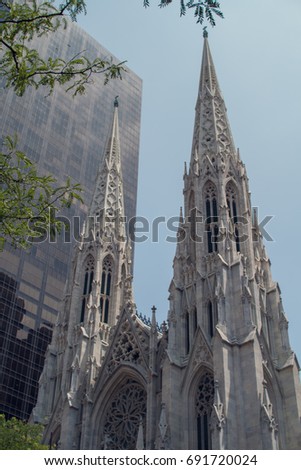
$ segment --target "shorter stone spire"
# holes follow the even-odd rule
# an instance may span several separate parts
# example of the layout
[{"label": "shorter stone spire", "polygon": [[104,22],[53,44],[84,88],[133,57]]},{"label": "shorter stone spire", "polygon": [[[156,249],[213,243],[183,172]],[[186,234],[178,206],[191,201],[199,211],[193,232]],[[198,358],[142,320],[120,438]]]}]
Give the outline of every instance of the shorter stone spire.
[{"label": "shorter stone spire", "polygon": [[100,165],[94,193],[90,207],[88,224],[87,225],[86,236],[90,236],[91,230],[94,234],[94,238],[98,236],[103,237],[107,240],[111,237],[124,238],[126,234],[125,225],[124,203],[122,177],[119,131],[118,112],[119,104],[117,95],[114,101],[114,112],[112,124],[103,159]]}]

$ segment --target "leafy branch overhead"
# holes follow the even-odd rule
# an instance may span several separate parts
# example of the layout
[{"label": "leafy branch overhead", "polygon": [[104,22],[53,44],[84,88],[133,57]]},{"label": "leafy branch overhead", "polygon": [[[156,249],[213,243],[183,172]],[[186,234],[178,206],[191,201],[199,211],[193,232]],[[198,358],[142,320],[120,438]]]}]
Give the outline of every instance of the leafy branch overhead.
[{"label": "leafy branch overhead", "polygon": [[[205,20],[208,21],[211,26],[215,26],[215,15],[223,19],[223,14],[220,8],[220,2],[215,1],[211,0],[205,0],[201,1],[193,0],[186,2],[184,0],[180,0],[180,15],[182,16],[186,15],[187,9],[194,9],[194,15],[197,19],[197,23],[203,24]],[[158,7],[165,7],[172,3],[173,0],[161,0]],[[150,0],[143,0],[144,7],[150,6]]]},{"label": "leafy branch overhead", "polygon": [[104,83],[111,79],[122,78],[122,72],[125,71],[124,62],[114,64],[112,58],[95,58],[91,60],[84,55],[84,51],[78,53],[68,60],[50,57],[44,59],[32,45],[31,41],[36,37],[41,37],[55,32],[61,27],[66,28],[68,24],[68,17],[74,22],[78,14],[86,12],[85,0],[65,0],[59,7],[55,7],[55,0],[51,0],[39,2],[35,0],[29,0],[25,3],[16,3],[11,0],[6,1],[0,1],[0,50],[1,54],[0,65],[0,76],[5,79],[6,87],[12,87],[18,96],[22,96],[28,86],[38,87],[42,85],[48,87],[51,92],[56,84],[65,85],[67,90],[72,90],[74,95],[84,93],[86,84],[90,82],[93,74],[104,74]]},{"label": "leafy branch overhead", "polygon": [[25,248],[29,245],[32,238],[38,239],[48,227],[53,231],[62,229],[62,224],[56,216],[57,212],[64,207],[70,207],[74,200],[82,201],[80,194],[81,190],[79,184],[72,184],[69,178],[63,186],[56,186],[56,179],[52,176],[39,176],[36,167],[22,152],[17,149],[17,142],[8,136],[3,142],[5,151],[0,152],[0,252],[7,240],[12,246]]}]

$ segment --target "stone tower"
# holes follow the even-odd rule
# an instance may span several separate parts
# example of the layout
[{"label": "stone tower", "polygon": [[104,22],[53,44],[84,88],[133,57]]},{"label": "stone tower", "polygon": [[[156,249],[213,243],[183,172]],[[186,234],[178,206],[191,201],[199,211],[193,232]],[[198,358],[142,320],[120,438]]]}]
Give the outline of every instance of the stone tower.
[{"label": "stone tower", "polygon": [[[163,381],[162,400],[166,405],[169,420],[170,448],[209,449],[252,449],[301,448],[301,394],[297,360],[289,345],[287,320],[283,309],[279,287],[272,279],[269,259],[266,253],[256,216],[252,211],[246,170],[234,145],[223,99],[205,32],[202,66],[195,115],[195,121],[190,165],[184,176],[184,216],[181,216],[176,253],[174,260],[174,273],[170,288],[169,331],[167,357],[163,367]],[[179,403],[187,404],[185,412]]]},{"label": "stone tower", "polygon": [[87,403],[90,399],[90,390],[100,367],[108,345],[108,340],[111,328],[115,324],[122,305],[132,304],[131,248],[126,235],[121,167],[118,116],[118,96],[114,103],[114,114],[103,160],[100,167],[88,216],[81,237],[81,242],[76,246],[72,268],[65,290],[63,305],[54,332],[52,341],[47,352],[45,366],[41,377],[37,404],[33,412],[34,421],[47,422],[46,438],[48,442],[57,443],[64,449],[78,448],[81,432],[79,425],[83,408],[83,397]]},{"label": "stone tower", "polygon": [[130,247],[123,223],[123,206],[118,129],[118,109],[116,101],[113,123],[103,165],[100,171],[89,216],[75,255],[73,268],[67,287],[63,306],[40,381],[40,393],[34,416],[37,421],[46,421],[45,442],[69,449],[301,449],[301,393],[298,362],[289,345],[288,324],[282,305],[279,286],[272,279],[270,266],[256,214],[252,210],[246,170],[234,145],[223,99],[205,34],[190,165],[184,175],[184,211],[181,210],[177,245],[170,288],[170,306],[167,323],[158,328],[154,307],[150,321],[137,315],[131,289]]}]

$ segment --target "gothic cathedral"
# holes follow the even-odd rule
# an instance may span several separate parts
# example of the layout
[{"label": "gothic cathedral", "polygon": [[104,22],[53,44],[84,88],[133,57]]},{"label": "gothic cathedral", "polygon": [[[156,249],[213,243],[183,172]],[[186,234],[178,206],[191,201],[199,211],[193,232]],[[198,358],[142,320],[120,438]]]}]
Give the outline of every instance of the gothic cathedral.
[{"label": "gothic cathedral", "polygon": [[173,278],[170,285],[170,307],[166,323],[158,328],[154,307],[151,321],[146,321],[137,314],[132,292],[131,247],[125,227],[117,101],[115,102],[112,126],[97,180],[89,215],[83,229],[82,240],[76,248],[71,272],[41,378],[38,401],[33,414],[34,421],[46,423],[44,441],[52,447],[64,449],[301,449],[301,392],[298,362],[289,344],[287,320],[283,308],[278,284],[272,280],[270,265],[256,216],[252,211],[246,170],[234,145],[223,99],[205,33],[190,166],[184,175],[184,214],[181,210],[177,246],[173,266]]}]

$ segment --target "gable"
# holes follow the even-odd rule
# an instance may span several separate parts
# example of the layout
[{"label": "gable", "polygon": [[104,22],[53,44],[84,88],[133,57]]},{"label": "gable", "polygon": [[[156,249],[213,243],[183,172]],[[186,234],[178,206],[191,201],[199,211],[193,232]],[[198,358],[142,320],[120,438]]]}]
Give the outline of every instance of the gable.
[{"label": "gable", "polygon": [[107,351],[102,365],[100,369],[98,378],[96,382],[98,387],[102,383],[106,381],[121,365],[129,366],[133,366],[139,369],[145,374],[149,367],[149,328],[143,324],[143,322],[135,315],[133,315],[124,310],[119,319],[115,327],[112,327],[109,342],[110,345]]},{"label": "gable", "polygon": [[213,369],[213,359],[212,352],[204,335],[200,327],[198,327],[194,340],[192,349],[189,357],[188,362],[185,373],[183,379],[182,386],[184,386],[188,383],[190,383],[191,378],[195,376],[195,374],[200,367],[208,367]]},{"label": "gable", "polygon": [[132,321],[130,317],[124,319],[124,320],[119,327],[116,335],[112,342],[113,343],[113,347],[110,352],[110,356],[106,365],[107,372],[110,374],[122,363],[130,363],[134,365],[138,365],[148,367],[148,355],[149,351],[148,336],[142,329],[138,321]]}]

